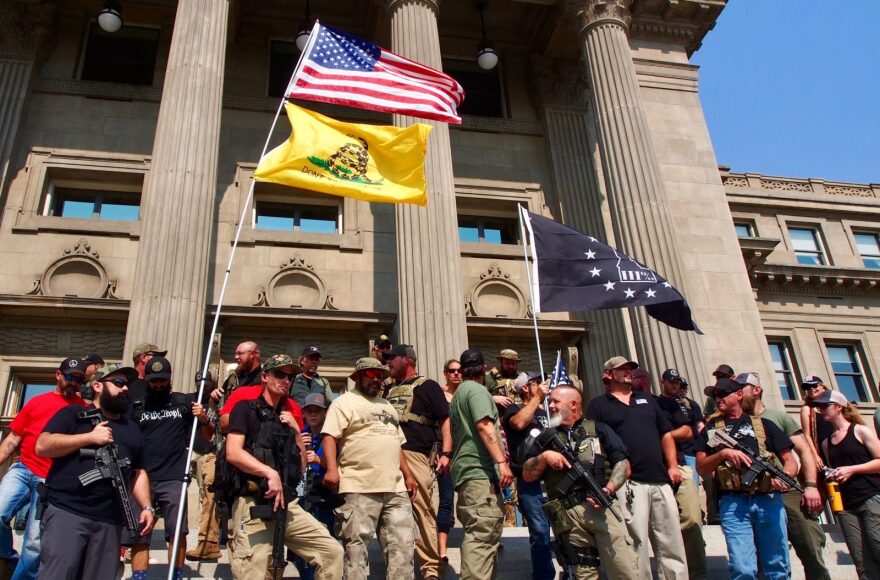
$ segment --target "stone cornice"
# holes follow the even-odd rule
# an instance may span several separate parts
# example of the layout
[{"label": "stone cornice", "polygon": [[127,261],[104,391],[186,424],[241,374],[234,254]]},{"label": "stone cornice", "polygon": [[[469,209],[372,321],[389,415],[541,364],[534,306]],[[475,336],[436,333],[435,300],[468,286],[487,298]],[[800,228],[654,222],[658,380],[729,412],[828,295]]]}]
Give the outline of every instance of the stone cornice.
[{"label": "stone cornice", "polygon": [[846,198],[856,201],[866,201],[880,199],[880,183],[863,184],[840,182],[833,182],[815,178],[791,178],[770,176],[754,173],[731,173],[722,169],[721,173],[722,183],[729,195],[750,194],[767,195],[802,196],[833,196],[841,198]]},{"label": "stone cornice", "polygon": [[689,56],[700,47],[705,36],[714,26],[717,19],[726,4],[726,0],[634,0],[632,7],[632,22],[629,28],[631,38],[644,39],[683,45]]},{"label": "stone cornice", "polygon": [[820,266],[762,264],[752,269],[749,273],[753,288],[764,291],[799,294],[841,296],[858,296],[876,298],[878,285],[880,285],[880,271],[868,269],[851,269]]},{"label": "stone cornice", "polygon": [[763,265],[772,251],[777,247],[781,240],[770,238],[749,237],[747,238],[739,238],[739,242],[743,258],[746,263],[747,269],[752,270],[754,267]]}]

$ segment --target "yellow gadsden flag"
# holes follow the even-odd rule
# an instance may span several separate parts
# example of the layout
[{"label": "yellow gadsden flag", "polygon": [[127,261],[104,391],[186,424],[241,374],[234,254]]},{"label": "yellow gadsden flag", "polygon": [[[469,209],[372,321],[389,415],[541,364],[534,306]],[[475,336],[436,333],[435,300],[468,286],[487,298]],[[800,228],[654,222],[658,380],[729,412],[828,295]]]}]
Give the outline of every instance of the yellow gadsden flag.
[{"label": "yellow gadsden flag", "polygon": [[254,174],[256,180],[274,183],[373,202],[427,204],[426,181],[424,166],[428,135],[432,127],[425,124],[415,124],[406,128],[345,123],[287,103],[286,108],[292,129],[289,140],[267,154],[260,162]]}]

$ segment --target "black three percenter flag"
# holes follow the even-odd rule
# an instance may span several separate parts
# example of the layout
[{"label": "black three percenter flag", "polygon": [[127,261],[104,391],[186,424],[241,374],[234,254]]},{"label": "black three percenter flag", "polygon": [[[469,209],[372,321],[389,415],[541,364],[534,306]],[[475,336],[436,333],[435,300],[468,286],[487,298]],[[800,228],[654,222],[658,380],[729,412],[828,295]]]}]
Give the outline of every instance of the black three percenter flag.
[{"label": "black three percenter flag", "polygon": [[692,319],[690,307],[682,294],[653,270],[591,236],[586,235],[554,221],[523,210],[522,215],[531,234],[536,267],[532,279],[533,300],[542,312],[593,310],[645,306],[649,315],[666,324],[681,330],[702,333]]}]

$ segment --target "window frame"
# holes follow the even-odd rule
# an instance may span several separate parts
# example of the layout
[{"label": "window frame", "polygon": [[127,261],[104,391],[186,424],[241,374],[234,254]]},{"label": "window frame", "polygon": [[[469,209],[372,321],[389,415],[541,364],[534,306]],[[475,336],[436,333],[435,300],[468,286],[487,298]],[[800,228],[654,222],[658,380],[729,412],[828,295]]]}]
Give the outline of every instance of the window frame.
[{"label": "window frame", "polygon": [[[860,258],[864,268],[874,270],[880,269],[880,231],[860,228],[854,228],[851,232],[852,234],[853,244],[856,256]],[[877,261],[877,266],[870,266],[865,263],[866,255],[862,254],[859,245],[857,236],[873,236],[878,248],[878,253],[875,255],[869,255],[866,257]]]},{"label": "window frame", "polygon": [[[529,211],[540,213],[544,196],[540,183],[491,181],[469,178],[455,178],[456,223],[459,214],[460,200],[465,202],[465,206],[478,203],[484,205],[479,210],[482,215],[493,215],[497,217],[511,217],[508,211],[488,209],[506,203],[521,204]],[[504,244],[463,242],[457,237],[461,256],[469,256],[490,258],[497,257],[509,257],[523,259],[522,240],[515,244]],[[518,219],[515,212],[512,217]],[[456,237],[458,234],[458,228],[456,227]]]},{"label": "window frame", "polygon": [[[802,400],[801,393],[799,388],[800,380],[800,375],[796,359],[795,359],[792,346],[791,341],[788,337],[772,335],[765,338],[773,366],[774,378],[776,386],[783,400],[795,402]],[[787,389],[789,394],[794,394],[793,398],[786,397],[779,385],[779,373],[787,374],[787,378],[791,381]],[[782,371],[776,369],[776,361],[773,355],[773,345],[777,345],[781,346],[780,353],[782,360],[780,361],[784,367]]]},{"label": "window frame", "polygon": [[[833,265],[827,245],[825,242],[821,226],[818,224],[814,224],[799,222],[786,222],[784,232],[789,249],[793,256],[796,263],[801,266],[809,266],[828,267]],[[791,234],[792,230],[807,231],[811,232],[817,248],[816,253],[819,257],[822,263],[818,264],[808,264],[800,262],[798,252],[805,252],[802,250],[795,250],[794,239]]]},{"label": "window frame", "polygon": [[24,404],[24,386],[31,384],[48,384],[55,385],[55,371],[57,367],[57,360],[54,368],[51,363],[40,364],[39,362],[27,363],[19,360],[17,364],[13,364],[0,376],[5,375],[3,382],[6,389],[3,407],[3,417],[13,417],[20,411]]},{"label": "window frame", "polygon": [[[738,238],[745,238],[758,237],[756,228],[753,220],[740,219],[734,218],[733,222],[734,224],[734,230]],[[748,236],[740,236],[735,230],[739,227],[743,227],[747,228],[748,232]]]},{"label": "window frame", "polygon": [[[857,376],[861,379],[861,385],[865,395],[865,399],[854,399],[859,403],[872,403],[877,401],[877,394],[874,389],[867,358],[864,350],[862,341],[841,339],[833,337],[823,337],[823,353],[827,361],[827,366],[836,389],[843,392],[838,381],[838,375]],[[839,373],[834,370],[829,348],[846,348],[850,352],[857,367],[859,373]]]},{"label": "window frame", "polygon": [[[14,232],[56,231],[78,233],[87,233],[91,236],[114,236],[138,239],[142,233],[143,212],[139,209],[139,217],[136,221],[88,219],[46,215],[47,201],[52,192],[54,182],[79,188],[83,185],[113,191],[140,191],[139,207],[143,208],[149,181],[150,156],[34,147],[28,157],[26,167],[28,174],[22,200],[22,211],[16,215],[12,228]],[[131,185],[139,183],[140,187]]]},{"label": "window frame", "polygon": [[75,78],[79,81],[89,83],[110,83],[116,85],[147,88],[161,86],[164,75],[165,67],[163,60],[166,55],[162,55],[163,39],[163,26],[136,22],[125,22],[120,30],[136,28],[153,30],[157,31],[155,62],[153,63],[152,80],[150,84],[129,83],[83,79],[86,58],[89,48],[92,27],[98,27],[97,20],[89,20],[84,28],[81,49],[77,61]]},{"label": "window frame", "polygon": [[[476,115],[467,113],[461,114],[463,116],[486,119],[490,119],[505,120],[510,119],[510,105],[508,99],[508,94],[506,87],[503,63],[503,59],[499,59],[498,65],[492,70],[497,74],[500,105],[500,116],[496,116]],[[446,66],[448,62],[453,61],[464,63],[468,65],[474,63],[473,57],[463,57],[452,55],[443,55],[441,60],[443,71],[447,74],[454,77],[456,71],[452,71]],[[492,71],[486,71],[487,73]]]}]

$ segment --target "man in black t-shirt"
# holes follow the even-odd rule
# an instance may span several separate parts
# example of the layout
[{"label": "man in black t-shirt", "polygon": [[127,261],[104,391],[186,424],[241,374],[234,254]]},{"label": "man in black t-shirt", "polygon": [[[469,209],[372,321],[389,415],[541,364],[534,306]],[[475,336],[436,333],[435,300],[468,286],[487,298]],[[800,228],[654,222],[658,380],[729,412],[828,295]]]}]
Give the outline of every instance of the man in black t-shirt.
[{"label": "man in black t-shirt", "polygon": [[627,519],[627,525],[639,555],[639,573],[642,578],[651,578],[651,573],[648,547],[649,541],[653,548],[658,567],[666,578],[687,578],[686,554],[679,527],[676,523],[679,515],[672,486],[680,484],[682,477],[678,467],[674,438],[671,433],[672,426],[652,395],[633,390],[631,386],[631,372],[639,364],[619,355],[605,361],[602,381],[607,387],[606,393],[593,398],[588,405],[587,418],[607,424],[621,439],[628,450],[632,473],[628,482],[618,493],[632,516]]},{"label": "man in black t-shirt", "polygon": [[702,514],[698,489],[692,468],[686,464],[685,456],[687,452],[694,453],[693,444],[703,418],[698,404],[681,393],[681,387],[685,380],[675,368],[665,369],[661,377],[661,394],[656,398],[658,405],[672,425],[671,434],[675,443],[679,468],[682,476],[682,481],[675,491],[675,497],[679,510],[679,522],[687,558],[689,578],[693,580],[704,580],[706,576],[706,560],[705,545],[702,533]]},{"label": "man in black t-shirt", "polygon": [[[132,400],[130,416],[143,432],[145,449],[142,463],[150,478],[152,495],[160,506],[165,522],[165,538],[170,548],[173,544],[173,534],[179,511],[183,511],[178,552],[174,560],[175,573],[183,566],[188,532],[186,501],[181,496],[181,482],[187,471],[187,448],[191,431],[193,417],[197,417],[200,423],[207,424],[207,416],[203,406],[196,402],[197,393],[182,394],[172,391],[170,362],[162,356],[155,356],[147,362],[144,378],[149,387],[143,400]],[[150,536],[146,535],[132,545],[132,570],[136,579],[139,572],[148,570]]]},{"label": "man in black t-shirt", "polygon": [[501,424],[505,432],[510,458],[510,466],[516,478],[516,485],[519,509],[527,521],[532,565],[532,578],[536,580],[555,577],[555,569],[550,544],[550,525],[542,508],[545,501],[539,480],[527,482],[523,479],[522,468],[525,458],[525,441],[533,435],[532,430],[541,431],[549,426],[549,421],[542,403],[549,393],[549,382],[542,382],[540,373],[533,372],[529,373],[523,372],[514,383],[514,391],[523,402],[521,406],[515,403],[504,409],[501,418]]},{"label": "man in black t-shirt", "polygon": [[152,343],[143,343],[136,346],[132,354],[133,366],[138,374],[138,378],[133,381],[129,386],[129,390],[128,397],[130,401],[142,400],[147,393],[148,387],[146,380],[144,378],[147,362],[155,356],[165,357],[168,351]]},{"label": "man in black t-shirt", "polygon": [[798,467],[791,451],[793,443],[772,421],[748,415],[742,408],[743,385],[729,379],[719,379],[710,392],[722,417],[709,422],[697,453],[697,464],[701,477],[714,476],[719,492],[719,513],[728,551],[728,565],[731,578],[756,578],[759,568],[767,579],[790,578],[790,564],[785,510],[780,492],[789,488],[765,471],[748,487],[743,484],[743,477],[751,463],[750,457],[741,451],[721,446],[709,447],[713,430],[721,429],[753,452],[763,454],[767,452],[775,454],[783,464],[783,471],[792,477],[797,477]]},{"label": "man in black t-shirt", "polygon": [[99,409],[105,420],[97,426],[77,416],[84,411],[82,407],[74,405],[62,408],[48,422],[36,443],[36,454],[54,459],[46,481],[48,504],[42,518],[41,577],[54,579],[75,578],[112,578],[116,576],[119,559],[120,541],[125,520],[118,494],[108,478],[83,485],[78,477],[96,468],[95,457],[80,454],[81,449],[95,449],[112,443],[116,448],[119,459],[130,461],[130,466],[122,471],[132,483],[133,514],[138,520],[141,535],[150,535],[155,520],[152,506],[148,476],[143,468],[143,437],[139,429],[127,418],[128,400],[128,384],[137,378],[137,371],[129,366],[109,371],[97,371],[93,383],[95,398],[93,409]]},{"label": "man in black t-shirt", "polygon": [[416,539],[416,551],[420,559],[422,576],[427,579],[439,577],[439,563],[440,559],[436,516],[432,499],[437,476],[448,472],[452,455],[452,439],[449,418],[449,404],[439,384],[418,374],[415,367],[416,353],[411,345],[397,345],[383,354],[384,359],[389,368],[390,376],[383,385],[384,390],[382,396],[395,407],[406,441],[402,446],[403,453],[418,487],[413,503],[413,511],[419,534]]}]

